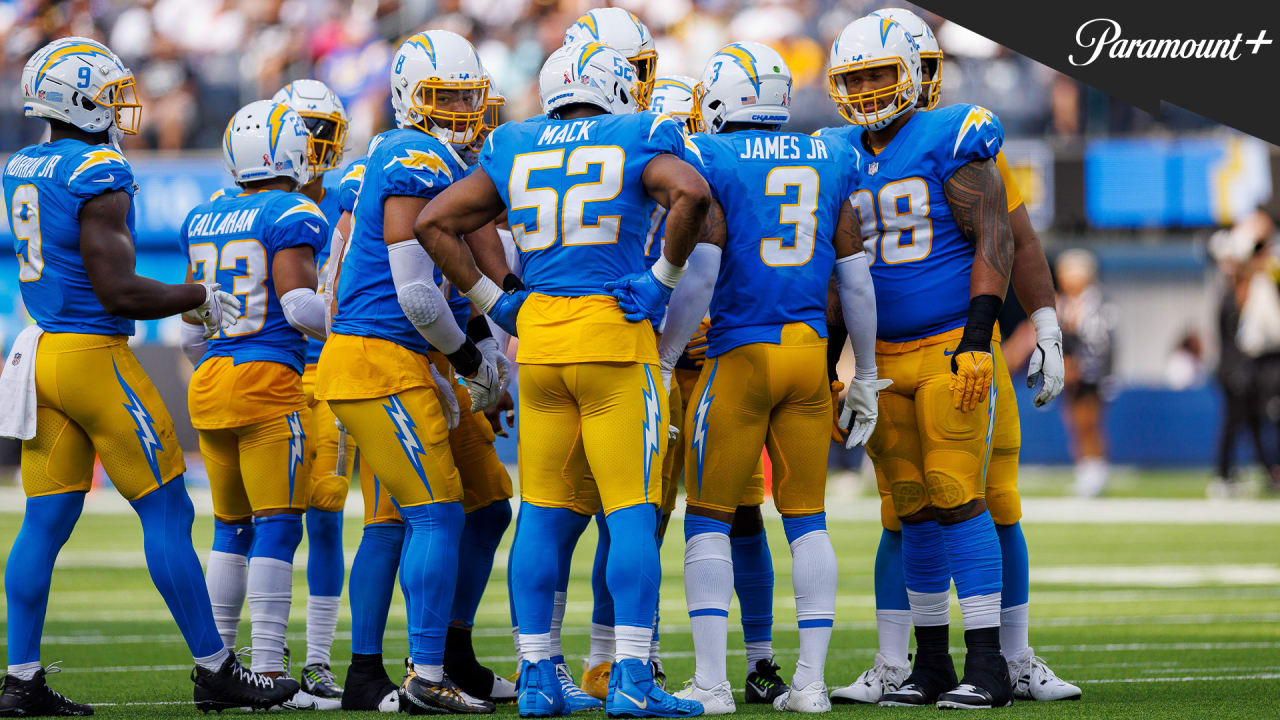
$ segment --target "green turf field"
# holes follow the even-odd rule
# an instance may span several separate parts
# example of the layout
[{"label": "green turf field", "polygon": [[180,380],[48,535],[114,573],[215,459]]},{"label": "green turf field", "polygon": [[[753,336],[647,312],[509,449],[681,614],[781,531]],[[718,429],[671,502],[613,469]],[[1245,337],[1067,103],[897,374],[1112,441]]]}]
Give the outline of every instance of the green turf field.
[{"label": "green turf field", "polygon": [[[1001,717],[1178,718],[1280,718],[1280,526],[1268,518],[1280,515],[1280,501],[1263,501],[1271,510],[1240,523],[1224,505],[1187,499],[1145,514],[1132,500],[1105,501],[1097,507],[1141,515],[1137,523],[1098,523],[1090,510],[1024,524],[1032,556],[1032,644],[1061,676],[1084,687],[1082,702],[1053,704],[1018,703]],[[64,671],[50,683],[73,699],[100,704],[96,713],[107,718],[192,716],[189,655],[144,569],[138,522],[126,512],[86,512],[58,563],[45,633],[44,661],[63,660]],[[875,644],[871,570],[879,527],[867,512],[848,512],[833,502],[830,528],[841,568],[837,623],[826,673],[829,685],[848,683],[872,662]],[[691,674],[693,662],[680,573],[682,545],[678,519],[664,552],[662,645],[669,679],[676,687]],[[503,555],[477,620],[477,654],[504,674],[513,670]],[[595,533],[587,531],[576,555],[564,646],[576,671],[586,650],[590,599],[589,572]],[[777,575],[775,648],[785,676],[794,665],[796,641],[789,578],[790,562],[779,523],[770,522]],[[386,656],[391,662],[407,653],[403,607],[397,594],[386,644]],[[298,569],[291,639],[296,655],[303,655],[304,571]],[[866,717],[935,711],[836,706],[836,713]],[[730,672],[739,684],[745,672],[740,633],[730,636]],[[349,618],[341,620],[334,656],[339,677],[345,676]],[[19,526],[20,514],[0,512],[0,548],[8,549]],[[211,540],[212,521],[206,516],[196,519],[197,548],[203,558]],[[348,563],[358,543],[359,519],[348,517],[346,528]],[[774,712],[740,705],[739,714],[754,715]],[[247,609],[241,636],[248,645]],[[848,501],[865,511],[866,498]],[[1041,499],[1036,515],[1043,518],[1046,500]],[[514,715],[509,705],[498,712]]]}]

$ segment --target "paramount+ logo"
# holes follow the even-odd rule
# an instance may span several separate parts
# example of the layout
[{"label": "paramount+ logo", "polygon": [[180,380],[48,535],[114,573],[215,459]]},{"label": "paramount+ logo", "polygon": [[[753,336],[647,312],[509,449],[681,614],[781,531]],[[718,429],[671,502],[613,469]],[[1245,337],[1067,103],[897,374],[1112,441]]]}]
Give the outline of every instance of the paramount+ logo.
[{"label": "paramount+ logo", "polygon": [[1071,64],[1078,67],[1089,66],[1104,56],[1110,60],[1132,59],[1166,59],[1239,60],[1246,52],[1256,55],[1264,46],[1272,45],[1273,39],[1266,37],[1267,29],[1262,29],[1255,38],[1246,40],[1241,32],[1231,38],[1185,38],[1175,39],[1131,38],[1123,36],[1120,22],[1107,18],[1095,18],[1082,23],[1075,33],[1075,40],[1082,52],[1069,54],[1068,59]]}]

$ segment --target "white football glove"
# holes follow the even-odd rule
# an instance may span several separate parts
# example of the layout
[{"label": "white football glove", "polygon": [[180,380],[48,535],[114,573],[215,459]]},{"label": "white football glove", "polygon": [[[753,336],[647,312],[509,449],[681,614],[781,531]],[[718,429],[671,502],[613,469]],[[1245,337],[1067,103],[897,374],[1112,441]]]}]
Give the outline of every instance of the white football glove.
[{"label": "white football glove", "polygon": [[845,449],[851,449],[865,442],[872,436],[878,416],[878,393],[893,384],[891,379],[861,380],[855,378],[850,383],[844,402],[839,421],[839,426],[848,433],[845,443]]},{"label": "white football glove", "polygon": [[491,337],[478,341],[476,345],[485,360],[492,363],[497,370],[498,378],[498,386],[495,394],[500,398],[508,389],[511,381],[512,369],[512,363],[501,350],[496,339]]},{"label": "white football glove", "polygon": [[435,384],[439,401],[446,417],[448,430],[453,430],[460,424],[460,410],[459,403],[452,385],[447,378],[440,373],[433,364],[429,362],[430,373]]},{"label": "white football glove", "polygon": [[473,376],[465,377],[464,381],[472,400],[472,412],[483,412],[496,407],[503,394],[499,386],[500,382],[498,369],[492,361],[482,356],[482,361]]},{"label": "white football glove", "polygon": [[1062,391],[1065,383],[1065,371],[1062,344],[1062,335],[1054,309],[1049,306],[1035,311],[1031,316],[1037,335],[1037,342],[1028,362],[1027,388],[1033,388],[1038,380],[1043,379],[1042,386],[1033,401],[1038,408],[1055,399]]},{"label": "white football glove", "polygon": [[221,291],[219,282],[200,283],[206,292],[205,301],[198,306],[183,313],[182,318],[205,325],[204,339],[212,338],[220,331],[233,326],[237,323],[241,310],[240,301],[234,295]]}]

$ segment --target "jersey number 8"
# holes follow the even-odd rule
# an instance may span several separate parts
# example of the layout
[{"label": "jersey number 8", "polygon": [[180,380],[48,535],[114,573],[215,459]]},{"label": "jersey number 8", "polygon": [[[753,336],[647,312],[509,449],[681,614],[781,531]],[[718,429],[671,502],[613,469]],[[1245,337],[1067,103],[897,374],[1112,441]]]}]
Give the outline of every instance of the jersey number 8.
[{"label": "jersey number 8", "polygon": [[261,330],[265,322],[267,303],[266,287],[267,269],[266,251],[261,243],[251,238],[227,242],[219,253],[217,246],[212,243],[192,244],[189,249],[190,265],[194,283],[217,282],[217,270],[237,270],[244,260],[244,274],[233,275],[232,288],[222,288],[241,299],[244,313],[234,327],[220,331],[219,337],[234,337],[248,335]]},{"label": "jersey number 8", "polygon": [[[617,242],[621,219],[618,215],[597,217],[594,224],[585,222],[586,203],[607,201],[617,197],[621,190],[625,157],[623,149],[617,146],[580,146],[569,152],[566,160],[564,149],[527,153],[515,157],[510,177],[509,198],[511,212],[525,209],[536,208],[536,228],[531,230],[528,223],[512,223],[512,232],[520,251],[527,252],[549,248],[561,236],[563,246],[608,244]],[[529,180],[533,171],[562,169],[566,180],[588,173],[593,165],[599,167],[599,180],[579,182],[568,187],[561,196],[554,187],[529,187]]]},{"label": "jersey number 8", "polygon": [[875,197],[868,189],[857,190],[849,199],[857,212],[861,225],[861,230],[871,263],[875,261],[878,245],[880,258],[887,264],[899,264],[922,260],[930,254],[933,236],[928,187],[922,178],[914,177],[885,184]]}]

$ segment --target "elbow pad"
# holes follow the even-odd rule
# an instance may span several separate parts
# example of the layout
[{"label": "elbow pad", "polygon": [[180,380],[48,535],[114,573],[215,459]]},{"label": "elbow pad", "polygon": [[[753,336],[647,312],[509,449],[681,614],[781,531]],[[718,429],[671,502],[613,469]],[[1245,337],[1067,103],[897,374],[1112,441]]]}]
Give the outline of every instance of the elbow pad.
[{"label": "elbow pad", "polygon": [[846,327],[855,356],[856,378],[861,379],[875,379],[877,375],[875,359],[875,343],[877,327],[877,312],[874,288],[865,251],[836,260],[835,269],[838,291]]},{"label": "elbow pad", "polygon": [[313,289],[304,287],[292,289],[279,298],[283,313],[287,322],[295,329],[312,338],[323,341],[326,337],[326,311],[324,298]]},{"label": "elbow pad", "polygon": [[432,283],[434,265],[425,251],[416,240],[407,240],[388,246],[389,262],[399,303],[405,315],[423,337],[437,349],[446,354],[453,353],[461,347],[465,339],[465,335],[452,316],[447,301],[438,287]]},{"label": "elbow pad", "polygon": [[198,325],[182,321],[181,325],[180,344],[184,355],[189,359],[193,366],[198,366],[207,348],[207,341],[204,337],[205,328],[202,324]]}]

